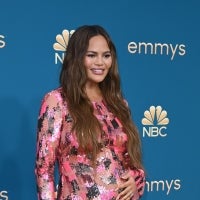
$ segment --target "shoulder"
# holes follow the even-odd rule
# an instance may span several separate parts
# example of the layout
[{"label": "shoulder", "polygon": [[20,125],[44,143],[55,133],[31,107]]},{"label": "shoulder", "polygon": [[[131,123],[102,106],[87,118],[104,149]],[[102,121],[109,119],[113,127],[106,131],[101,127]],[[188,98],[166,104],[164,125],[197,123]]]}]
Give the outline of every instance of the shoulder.
[{"label": "shoulder", "polygon": [[62,88],[57,88],[55,89],[50,91],[45,94],[42,100],[42,103],[41,103],[43,107],[54,108],[60,106],[58,107],[63,107],[65,103],[64,100],[62,93]]},{"label": "shoulder", "polygon": [[128,109],[129,107],[129,105],[127,99],[123,99],[123,102]]},{"label": "shoulder", "polygon": [[50,91],[45,94],[43,98],[43,101],[48,102],[54,101],[58,102],[63,101],[62,92],[62,88],[57,88],[55,89]]}]

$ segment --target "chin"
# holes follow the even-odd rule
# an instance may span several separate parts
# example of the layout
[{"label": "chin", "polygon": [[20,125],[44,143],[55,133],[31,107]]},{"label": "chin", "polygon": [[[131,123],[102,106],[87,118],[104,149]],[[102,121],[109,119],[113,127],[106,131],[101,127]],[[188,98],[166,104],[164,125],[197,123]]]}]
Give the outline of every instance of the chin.
[{"label": "chin", "polygon": [[100,77],[102,78],[98,77],[100,78],[89,79],[90,82],[97,83],[102,83],[100,82],[104,81],[105,77]]}]

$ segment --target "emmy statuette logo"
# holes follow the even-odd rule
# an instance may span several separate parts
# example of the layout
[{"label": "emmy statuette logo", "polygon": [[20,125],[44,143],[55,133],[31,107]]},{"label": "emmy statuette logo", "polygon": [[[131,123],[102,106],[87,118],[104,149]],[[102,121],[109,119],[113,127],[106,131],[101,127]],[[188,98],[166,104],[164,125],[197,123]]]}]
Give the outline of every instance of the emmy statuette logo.
[{"label": "emmy statuette logo", "polygon": [[167,116],[167,111],[162,109],[162,107],[160,106],[150,106],[149,110],[146,110],[144,113],[144,117],[141,121],[144,126],[143,127],[143,137],[147,136],[150,137],[165,137],[168,135],[166,134],[168,133],[164,132],[167,128],[166,125],[169,124],[169,119]]}]

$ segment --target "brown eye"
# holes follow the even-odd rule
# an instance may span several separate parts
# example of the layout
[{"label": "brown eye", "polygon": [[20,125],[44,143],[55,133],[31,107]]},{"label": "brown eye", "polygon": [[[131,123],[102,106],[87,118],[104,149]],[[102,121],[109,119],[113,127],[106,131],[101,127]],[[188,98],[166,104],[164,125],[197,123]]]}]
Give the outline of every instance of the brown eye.
[{"label": "brown eye", "polygon": [[111,56],[111,54],[109,53],[107,54],[105,54],[104,57],[106,58],[110,58]]},{"label": "brown eye", "polygon": [[95,56],[94,54],[88,54],[85,56],[92,58],[96,57]]}]

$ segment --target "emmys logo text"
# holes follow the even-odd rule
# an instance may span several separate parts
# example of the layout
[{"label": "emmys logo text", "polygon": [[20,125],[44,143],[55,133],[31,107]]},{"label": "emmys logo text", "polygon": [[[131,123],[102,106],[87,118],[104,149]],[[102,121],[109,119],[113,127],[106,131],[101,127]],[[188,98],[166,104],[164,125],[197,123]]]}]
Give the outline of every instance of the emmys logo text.
[{"label": "emmys logo text", "polygon": [[181,186],[181,180],[179,179],[173,179],[171,180],[156,180],[146,181],[145,186],[145,187],[148,193],[149,192],[158,192],[162,191],[163,192],[167,195],[168,195],[174,190],[180,190]]},{"label": "emmys logo text", "polygon": [[142,42],[137,42],[131,41],[133,42],[128,43],[128,52],[132,54],[136,54],[136,53],[140,54],[161,55],[165,55],[170,56],[171,62],[175,57],[176,56],[184,56],[186,53],[186,46],[183,44],[174,44],[160,43]]},{"label": "emmys logo text", "polygon": [[0,200],[8,200],[8,192],[6,191],[0,191]]},{"label": "emmys logo text", "polygon": [[166,137],[167,135],[166,131],[167,127],[165,126],[169,123],[169,119],[167,117],[167,112],[164,110],[163,110],[161,106],[150,106],[149,110],[146,110],[144,113],[144,117],[141,122],[144,126],[143,127],[143,137]]},{"label": "emmys logo text", "polygon": [[4,48],[6,44],[5,39],[4,41],[5,37],[4,35],[0,35],[0,48]]},{"label": "emmys logo text", "polygon": [[62,34],[58,34],[56,37],[56,41],[53,45],[54,50],[56,51],[55,56],[55,64],[62,63],[63,63],[64,58],[66,49],[67,48],[69,39],[74,32],[75,30],[64,30],[63,29]]}]

